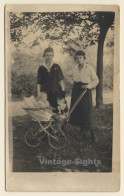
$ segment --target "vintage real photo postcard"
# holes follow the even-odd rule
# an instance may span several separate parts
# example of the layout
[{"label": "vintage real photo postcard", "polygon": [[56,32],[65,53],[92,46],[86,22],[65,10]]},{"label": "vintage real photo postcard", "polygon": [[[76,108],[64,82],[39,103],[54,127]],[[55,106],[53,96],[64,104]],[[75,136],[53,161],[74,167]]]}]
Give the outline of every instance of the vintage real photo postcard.
[{"label": "vintage real photo postcard", "polygon": [[120,136],[119,81],[119,30],[120,32],[119,6],[115,5],[36,5],[5,5],[5,53],[6,87],[6,191],[72,191],[119,191],[120,187]]}]

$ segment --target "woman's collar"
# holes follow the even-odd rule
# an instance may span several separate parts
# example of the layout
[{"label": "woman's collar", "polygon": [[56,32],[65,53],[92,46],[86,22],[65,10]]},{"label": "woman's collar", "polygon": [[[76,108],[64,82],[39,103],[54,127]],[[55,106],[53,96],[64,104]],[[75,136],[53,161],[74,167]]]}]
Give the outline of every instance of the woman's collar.
[{"label": "woman's collar", "polygon": [[[48,69],[47,64],[46,65],[45,61],[42,63],[42,67],[43,66],[47,69]],[[50,68],[51,68],[54,63],[54,61],[51,61]]]},{"label": "woman's collar", "polygon": [[[89,63],[85,62],[83,68],[82,66],[81,72],[84,68],[85,70],[85,66],[86,68],[88,64]],[[77,68],[79,71],[78,67],[77,65]]]}]

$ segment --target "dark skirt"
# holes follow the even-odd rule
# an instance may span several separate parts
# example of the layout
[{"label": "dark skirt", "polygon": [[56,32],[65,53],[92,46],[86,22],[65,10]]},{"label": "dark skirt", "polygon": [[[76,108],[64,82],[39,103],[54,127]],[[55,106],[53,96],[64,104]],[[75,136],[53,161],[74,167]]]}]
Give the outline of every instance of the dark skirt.
[{"label": "dark skirt", "polygon": [[[78,104],[73,111],[70,116],[70,123],[75,126],[80,126],[85,129],[88,130],[92,129],[92,91],[89,89],[88,88],[86,92]],[[82,85],[84,84],[80,82],[75,82],[72,89],[71,102],[70,109],[70,111],[72,107],[78,98],[85,89],[82,89],[81,86]]]}]

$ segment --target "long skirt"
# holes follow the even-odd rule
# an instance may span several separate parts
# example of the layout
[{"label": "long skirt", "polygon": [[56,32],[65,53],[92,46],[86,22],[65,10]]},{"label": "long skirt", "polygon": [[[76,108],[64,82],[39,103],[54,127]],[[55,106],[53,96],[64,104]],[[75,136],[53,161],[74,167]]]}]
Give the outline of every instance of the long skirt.
[{"label": "long skirt", "polygon": [[[91,130],[92,128],[92,91],[89,89],[88,88],[86,92],[78,104],[73,111],[70,116],[70,123],[75,126],[79,126],[85,129],[86,130]],[[75,82],[72,89],[71,102],[70,109],[70,111],[72,107],[78,98],[85,89],[82,89],[81,87],[84,83],[79,82]]]}]

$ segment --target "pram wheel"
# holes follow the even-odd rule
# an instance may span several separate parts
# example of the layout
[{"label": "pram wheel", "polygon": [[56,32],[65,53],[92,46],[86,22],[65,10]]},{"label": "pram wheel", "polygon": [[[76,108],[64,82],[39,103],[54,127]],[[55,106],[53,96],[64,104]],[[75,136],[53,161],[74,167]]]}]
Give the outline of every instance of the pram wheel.
[{"label": "pram wheel", "polygon": [[50,135],[48,135],[48,141],[50,146],[55,149],[60,149],[64,147],[66,143],[66,139],[65,134],[62,130],[59,129],[59,130],[56,129],[51,126],[49,130]]},{"label": "pram wheel", "polygon": [[46,135],[45,131],[42,131],[44,130],[40,128],[39,131],[38,136],[39,134],[40,139],[44,138]]},{"label": "pram wheel", "polygon": [[27,131],[25,134],[25,142],[28,146],[32,147],[36,147],[39,146],[39,145],[41,141],[41,137],[39,132],[34,133],[31,131]]}]

